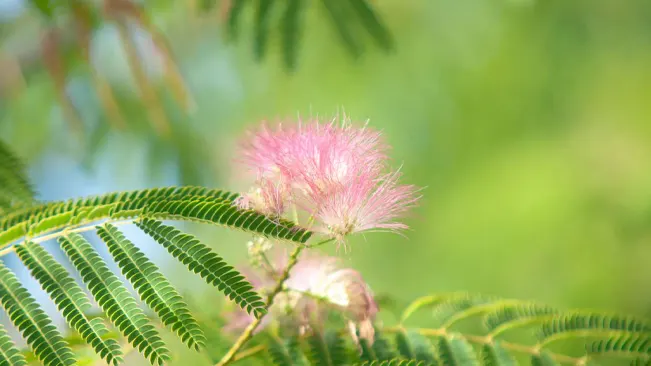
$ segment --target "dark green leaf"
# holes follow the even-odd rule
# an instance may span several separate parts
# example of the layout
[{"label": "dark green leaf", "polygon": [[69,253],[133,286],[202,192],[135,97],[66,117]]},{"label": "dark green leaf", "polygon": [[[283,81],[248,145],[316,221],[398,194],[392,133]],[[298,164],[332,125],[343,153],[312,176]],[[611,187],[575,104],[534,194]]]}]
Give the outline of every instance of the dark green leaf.
[{"label": "dark green leaf", "polygon": [[481,356],[480,358],[484,366],[517,366],[518,364],[513,355],[509,353],[509,351],[502,347],[500,341],[495,341],[489,344],[485,344],[481,349]]},{"label": "dark green leaf", "polygon": [[145,219],[135,224],[162,245],[173,256],[187,266],[189,270],[200,275],[206,282],[216,287],[248,312],[258,317],[266,312],[264,303],[258,294],[253,290],[253,286],[238,272],[208,247],[193,236],[182,232],[170,226],[165,225],[158,221],[149,219]]},{"label": "dark green leaf", "polygon": [[295,337],[292,337],[286,340],[282,340],[271,336],[269,339],[268,351],[272,360],[276,366],[300,366],[305,364],[300,348],[299,340]]},{"label": "dark green leaf", "polygon": [[287,0],[285,7],[285,10],[282,22],[282,29],[283,51],[284,63],[289,71],[293,71],[296,67],[297,61],[297,51],[301,33],[300,22],[303,9],[306,0]]},{"label": "dark green leaf", "polygon": [[460,337],[451,336],[449,337],[439,337],[437,344],[438,357],[441,366],[468,366],[479,365],[474,349],[466,340]]},{"label": "dark green leaf", "polygon": [[246,4],[250,0],[232,0],[230,8],[228,12],[228,34],[231,39],[236,40],[239,35],[239,25],[241,16]]},{"label": "dark green leaf", "polygon": [[98,228],[97,233],[107,245],[111,254],[121,270],[123,275],[129,280],[143,301],[158,314],[162,322],[178,334],[188,347],[198,350],[205,345],[205,336],[196,321],[191,315],[187,305],[177,291],[161,273],[157,267],[132,243],[113,225],[107,224]]},{"label": "dark green leaf", "polygon": [[74,355],[50,319],[40,307],[36,301],[22,285],[12,272],[0,262],[0,301],[11,321],[18,329],[31,347],[39,360],[47,366],[67,366],[75,363]]},{"label": "dark green leaf", "polygon": [[79,333],[86,342],[92,346],[96,353],[105,359],[107,363],[116,365],[122,362],[122,354],[119,344],[113,339],[102,339],[108,330],[101,320],[92,321],[84,314],[90,307],[90,302],[81,287],[75,282],[62,265],[57,262],[54,257],[38,244],[31,242],[27,242],[16,247],[17,254],[21,260],[30,271],[31,275],[38,281],[43,289],[47,292],[63,315],[69,325]]},{"label": "dark green leaf", "polygon": [[536,355],[532,356],[531,365],[534,366],[555,366],[559,365],[549,353],[545,351],[542,351],[540,355]]},{"label": "dark green leaf", "polygon": [[13,366],[23,366],[27,364],[25,358],[7,333],[6,329],[0,323],[0,365]]},{"label": "dark green leaf", "polygon": [[427,364],[436,364],[436,359],[433,346],[429,339],[413,331],[407,331],[406,333],[400,332],[396,334],[396,344],[400,355],[407,359],[413,359],[423,361]]},{"label": "dark green leaf", "polygon": [[356,58],[361,55],[361,47],[358,41],[355,37],[350,27],[351,23],[348,0],[322,0],[323,3],[339,35],[345,46],[352,56]]},{"label": "dark green leaf", "polygon": [[254,55],[256,60],[259,61],[263,59],[266,53],[268,42],[268,38],[270,31],[269,23],[271,19],[271,11],[274,4],[274,0],[257,0],[257,6],[255,15],[254,30],[255,35],[254,42]]},{"label": "dark green leaf", "polygon": [[115,274],[111,272],[104,261],[87,240],[78,234],[73,233],[65,237],[59,238],[59,242],[72,262],[95,299],[111,321],[129,341],[132,345],[154,364],[162,365],[170,357],[169,353],[155,328],[149,322],[143,311],[138,307],[136,299],[130,294]]},{"label": "dark green leaf", "polygon": [[343,340],[339,334],[335,331],[328,330],[324,332],[315,330],[309,338],[310,352],[310,357],[313,365],[318,366],[335,366],[347,364],[347,359],[346,352]]},{"label": "dark green leaf", "polygon": [[363,24],[372,36],[378,45],[383,49],[387,51],[393,49],[394,43],[390,33],[377,15],[372,7],[367,0],[349,0],[353,8],[361,20]]}]

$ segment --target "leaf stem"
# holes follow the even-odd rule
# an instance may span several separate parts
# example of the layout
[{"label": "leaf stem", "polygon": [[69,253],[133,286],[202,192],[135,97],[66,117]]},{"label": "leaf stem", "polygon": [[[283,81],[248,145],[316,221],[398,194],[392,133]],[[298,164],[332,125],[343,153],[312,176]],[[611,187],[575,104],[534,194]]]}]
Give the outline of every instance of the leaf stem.
[{"label": "leaf stem", "polygon": [[312,245],[307,246],[310,248],[312,248],[316,247],[326,244],[335,240],[335,238],[329,238],[322,241]]},{"label": "leaf stem", "polygon": [[266,345],[262,344],[260,345],[254,346],[240,352],[234,356],[233,361],[234,362],[236,362],[242,359],[247,358],[256,354],[266,349]]},{"label": "leaf stem", "polygon": [[[49,240],[58,238],[59,237],[71,233],[80,233],[95,230],[99,223],[95,224],[89,225],[76,227],[72,226],[67,228],[66,229],[40,236],[32,239],[25,237],[21,240],[12,244],[6,246],[0,250],[0,257],[11,253],[15,251],[15,246],[27,241],[31,241],[35,243],[42,243]],[[120,220],[111,222],[111,220],[106,221],[106,223],[110,223],[115,226],[118,226],[132,223],[135,219],[128,219],[126,220]]]},{"label": "leaf stem", "polygon": [[[260,324],[266,314],[261,314],[245,329],[230,349],[216,365],[217,366],[224,366],[233,362],[238,351],[250,340],[253,335],[253,333]],[[269,310],[278,294],[283,290],[285,281],[289,278],[290,270],[297,264],[299,255],[306,246],[298,245],[291,254],[287,266],[279,278],[273,290],[268,294],[265,308]]]}]

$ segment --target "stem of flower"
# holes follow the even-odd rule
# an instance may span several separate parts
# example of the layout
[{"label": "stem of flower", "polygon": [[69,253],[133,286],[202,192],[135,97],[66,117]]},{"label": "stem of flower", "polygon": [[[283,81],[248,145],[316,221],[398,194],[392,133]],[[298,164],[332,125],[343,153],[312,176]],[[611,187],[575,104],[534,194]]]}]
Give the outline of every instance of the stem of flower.
[{"label": "stem of flower", "polygon": [[298,212],[296,204],[292,204],[292,212],[293,220],[296,225],[299,225],[299,221]]},{"label": "stem of flower", "polygon": [[267,274],[274,278],[278,275],[277,274],[276,270],[267,256],[263,251],[260,255],[261,258],[263,263],[261,263],[263,270],[267,272]]},{"label": "stem of flower", "polygon": [[326,244],[335,240],[335,238],[328,238],[330,239],[326,239],[318,243],[311,245],[310,245],[307,247],[312,248],[320,246]]},{"label": "stem of flower", "polygon": [[[265,313],[254,320],[243,332],[226,354],[215,366],[224,366],[233,362],[237,353],[251,338],[255,330],[264,318]],[[289,278],[290,270],[297,264],[299,255],[306,246],[298,245],[291,254],[287,266],[278,280],[275,287],[267,296],[266,307],[267,311],[272,306],[276,296],[283,290],[285,281]]]},{"label": "stem of flower", "polygon": [[[95,224],[80,226],[71,225],[67,229],[44,235],[34,238],[25,237],[14,243],[10,243],[5,246],[0,248],[0,257],[16,251],[16,245],[29,241],[36,243],[41,243],[72,233],[81,233],[89,231],[96,230],[100,223],[95,223]],[[135,219],[126,219],[124,220],[118,220],[114,221],[108,220],[104,222],[117,226],[134,223]]]}]

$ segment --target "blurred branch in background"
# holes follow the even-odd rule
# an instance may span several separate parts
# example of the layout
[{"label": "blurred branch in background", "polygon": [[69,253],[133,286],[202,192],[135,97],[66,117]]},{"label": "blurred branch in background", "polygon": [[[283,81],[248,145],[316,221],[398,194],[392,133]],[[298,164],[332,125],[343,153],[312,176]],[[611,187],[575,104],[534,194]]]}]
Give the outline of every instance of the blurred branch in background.
[{"label": "blurred branch in background", "polygon": [[34,200],[36,193],[32,185],[27,178],[26,169],[22,161],[0,140],[0,216],[18,208],[24,206],[31,204]]},{"label": "blurred branch in background", "polygon": [[[101,28],[111,25],[117,28],[121,45],[152,128],[160,137],[169,137],[171,133],[171,123],[160,96],[161,91],[151,77],[147,66],[153,56],[161,61],[164,87],[170,91],[175,101],[185,113],[189,113],[195,108],[193,98],[185,82],[165,37],[151,21],[157,8],[153,2],[136,3],[130,0],[103,0],[98,3],[84,0],[59,1],[55,0],[29,0],[30,4],[40,13],[42,20],[38,22],[40,46],[30,41],[17,52],[9,52],[3,59],[3,64],[9,65],[0,69],[0,95],[15,95],[23,83],[20,78],[21,73],[26,76],[42,67],[46,69],[56,90],[57,100],[71,129],[79,134],[83,133],[84,123],[67,89],[69,76],[80,66],[84,68],[111,126],[118,129],[126,128],[129,124],[121,110],[112,85],[95,66],[92,53],[94,34]],[[273,1],[224,0],[217,7],[214,0],[203,0],[199,5],[194,1],[185,1],[189,9],[204,13],[219,12],[218,20],[225,23],[229,40],[238,40],[244,12],[250,7],[254,12],[254,20],[252,25],[254,32],[253,45],[255,61],[263,61],[268,52],[270,34],[277,30],[281,32],[283,60],[287,71],[292,72],[297,66],[298,48],[302,31],[302,13],[306,11],[308,3],[304,0]],[[362,53],[361,33],[365,29],[381,49],[388,51],[394,47],[391,36],[379,17],[366,0],[322,0],[323,9],[329,16],[342,42],[351,55],[356,58]],[[147,54],[133,38],[139,30],[145,31],[150,40],[154,55]],[[20,32],[20,24],[16,24],[10,31]],[[30,16],[24,15],[16,19],[15,24]],[[279,11],[283,14],[276,18],[273,13]]]}]

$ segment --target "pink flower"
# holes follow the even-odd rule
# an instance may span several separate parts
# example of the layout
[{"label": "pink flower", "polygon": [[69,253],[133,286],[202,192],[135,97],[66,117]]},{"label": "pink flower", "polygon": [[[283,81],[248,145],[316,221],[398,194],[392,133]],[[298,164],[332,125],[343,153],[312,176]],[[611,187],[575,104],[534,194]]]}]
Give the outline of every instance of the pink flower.
[{"label": "pink flower", "polygon": [[242,195],[236,199],[236,205],[241,208],[246,209],[253,209],[274,217],[281,217],[284,213],[287,200],[290,191],[290,187],[281,176],[274,180],[263,177],[259,179],[255,187],[247,193]]},{"label": "pink flower", "polygon": [[329,192],[325,192],[317,198],[318,204],[316,215],[320,224],[316,229],[332,236],[341,243],[348,234],[372,230],[382,230],[395,231],[408,228],[405,224],[395,220],[415,205],[419,198],[417,194],[417,188],[409,185],[398,185],[400,175],[397,171],[379,177],[375,177],[371,174],[365,173],[358,176],[344,184]]},{"label": "pink flower", "polygon": [[303,211],[314,221],[316,230],[336,238],[341,244],[347,235],[368,230],[385,230],[396,231],[407,227],[396,220],[417,202],[417,188],[398,184],[399,172],[388,172],[387,146],[382,140],[380,133],[366,126],[357,128],[345,116],[339,124],[335,120],[325,123],[315,120],[289,125],[278,124],[277,129],[270,129],[266,123],[243,144],[241,161],[258,176],[256,188],[239,201],[241,206],[258,210],[265,213],[281,216],[289,204]]},{"label": "pink flower", "polygon": [[[371,291],[359,273],[349,268],[342,268],[337,258],[308,254],[291,270],[289,278],[285,283],[286,291],[278,295],[269,311],[269,315],[263,319],[260,330],[273,319],[280,322],[283,326],[292,328],[299,332],[310,329],[315,323],[322,323],[327,315],[328,310],[338,311],[345,315],[355,330],[359,324],[361,337],[373,340],[373,331],[372,323],[378,310]],[[275,268],[270,272],[265,273],[260,276],[249,271],[246,276],[258,290],[273,287],[275,280],[285,266],[286,256],[276,256],[274,263]],[[230,321],[224,329],[230,331],[244,328],[254,319],[242,310],[239,310],[229,316]]]},{"label": "pink flower", "polygon": [[361,168],[380,171],[384,166],[386,159],[385,151],[388,147],[382,143],[380,133],[369,128],[356,128],[345,118],[340,125],[333,121],[321,124],[317,119],[304,124],[302,121],[288,126],[279,123],[275,130],[270,130],[265,122],[261,128],[242,144],[242,155],[239,160],[260,177],[274,177],[283,176],[298,186],[314,183],[316,178],[333,182],[343,182]]}]

